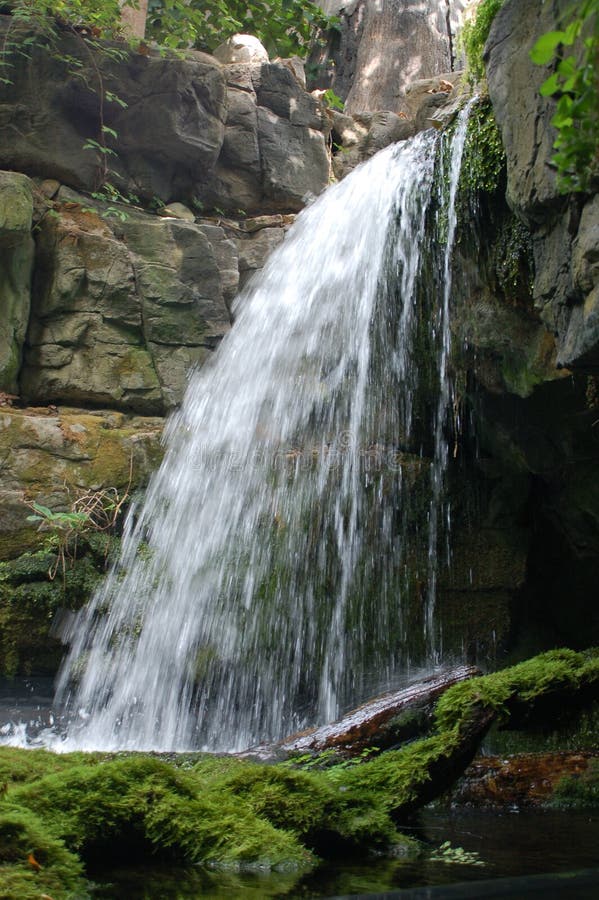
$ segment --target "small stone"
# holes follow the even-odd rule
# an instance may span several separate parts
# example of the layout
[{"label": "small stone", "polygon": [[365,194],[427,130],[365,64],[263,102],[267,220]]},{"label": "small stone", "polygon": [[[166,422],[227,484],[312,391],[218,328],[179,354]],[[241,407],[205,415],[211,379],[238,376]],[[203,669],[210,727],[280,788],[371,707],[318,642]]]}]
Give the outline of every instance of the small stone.
[{"label": "small stone", "polygon": [[260,41],[255,36],[243,34],[234,35],[214,50],[213,55],[218,61],[225,65],[238,63],[265,62],[269,61],[268,53]]},{"label": "small stone", "polygon": [[60,182],[55,179],[44,179],[39,186],[40,191],[47,199],[53,199],[57,194],[61,186]]},{"label": "small stone", "polygon": [[164,207],[160,210],[160,215],[164,217],[171,217],[181,219],[190,222],[195,222],[195,215],[188,207],[183,204],[178,202],[174,202]]}]

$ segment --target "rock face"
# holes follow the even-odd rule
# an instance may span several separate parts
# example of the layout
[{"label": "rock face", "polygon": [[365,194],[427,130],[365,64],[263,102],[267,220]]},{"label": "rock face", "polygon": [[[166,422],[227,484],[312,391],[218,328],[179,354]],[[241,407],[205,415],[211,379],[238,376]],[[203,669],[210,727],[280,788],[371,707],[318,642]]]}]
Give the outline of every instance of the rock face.
[{"label": "rock face", "polygon": [[0,174],[0,389],[13,393],[17,391],[17,381],[21,363],[22,350],[29,317],[30,299],[30,286],[33,268],[34,243],[31,233],[33,209],[32,185],[28,178],[18,173],[4,172]]},{"label": "rock face", "polygon": [[333,66],[322,59],[323,65],[328,65],[330,74],[327,84],[346,101],[345,112],[354,113],[378,110],[389,110],[396,113],[406,110],[404,95],[406,86],[415,79],[432,76],[453,70],[455,57],[454,40],[462,9],[466,5],[460,0],[428,0],[424,3],[411,0],[353,0],[353,2],[324,2],[320,4],[326,13],[341,15],[339,39],[327,49],[327,55]]},{"label": "rock face", "polygon": [[228,110],[222,151],[215,169],[211,186],[205,195],[205,204],[231,210],[256,211],[299,211],[309,199],[322,191],[329,179],[329,164],[324,135],[329,131],[328,120],[318,102],[310,95],[291,69],[282,63],[233,63],[224,67],[228,90]]},{"label": "rock face", "polygon": [[558,193],[554,170],[550,164],[555,131],[550,124],[555,105],[553,100],[541,97],[538,89],[549,73],[549,67],[534,66],[528,53],[539,35],[558,27],[553,7],[538,0],[525,4],[507,0],[494,19],[486,50],[489,91],[506,150],[508,179],[507,196],[510,207],[532,228],[536,276],[534,284],[535,304],[547,328],[556,335],[558,364],[569,369],[589,371],[599,366],[599,275],[597,243],[599,232],[599,205],[596,198],[569,203]]},{"label": "rock face", "polygon": [[57,206],[52,217],[44,217],[39,228],[31,321],[20,382],[22,395],[27,402],[103,405],[159,414],[180,401],[190,366],[203,362],[229,328],[230,320],[227,306],[237,286],[237,251],[218,226],[202,226],[171,218],[158,218],[131,211],[124,223],[102,218],[97,212],[69,200]]},{"label": "rock face", "polygon": [[[155,52],[131,52],[124,46],[98,50],[76,34],[60,35],[59,48],[49,52],[41,35],[0,15],[0,42],[11,25],[11,40],[30,42],[28,54],[10,55],[11,83],[0,85],[0,167],[57,180],[77,190],[100,191],[108,181],[121,191],[146,201],[179,202],[198,208],[206,205],[245,212],[298,211],[308,195],[318,195],[328,182],[328,164],[324,133],[329,126],[318,105],[287,66],[252,53],[250,62],[238,62],[240,52],[221,54],[228,64],[223,66],[213,57],[191,50],[182,58],[164,57]],[[79,77],[73,77],[73,65]]]},{"label": "rock face", "polygon": [[8,210],[0,236],[5,243],[0,299],[5,306],[0,345],[2,364],[0,391],[20,395],[25,402],[109,407],[147,414],[163,414],[181,401],[190,369],[206,360],[230,328],[232,300],[242,282],[262,266],[267,255],[281,240],[293,216],[267,216],[237,223],[205,219],[197,222],[164,214],[158,217],[131,207],[108,208],[62,187],[53,201],[27,176],[0,172],[0,189]]}]

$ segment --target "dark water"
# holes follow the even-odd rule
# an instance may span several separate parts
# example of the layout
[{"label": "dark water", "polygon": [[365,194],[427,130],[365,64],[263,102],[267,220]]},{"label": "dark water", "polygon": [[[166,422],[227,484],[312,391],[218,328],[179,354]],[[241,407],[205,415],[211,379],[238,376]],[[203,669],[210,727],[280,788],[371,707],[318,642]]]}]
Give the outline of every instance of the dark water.
[{"label": "dark water", "polygon": [[[287,873],[240,873],[185,869],[167,872],[150,867],[95,874],[96,886],[94,897],[115,900],[189,900],[200,897],[215,900],[258,900],[262,898],[286,898],[292,900],[314,898],[397,897],[401,900],[456,900],[460,898],[520,898],[545,896],[546,900],[595,900],[599,897],[599,810],[588,812],[529,812],[500,814],[465,810],[449,813],[426,811],[422,816],[418,836],[427,842],[438,859],[354,861],[325,865],[307,874]],[[438,849],[447,840],[451,845],[444,853]]]}]

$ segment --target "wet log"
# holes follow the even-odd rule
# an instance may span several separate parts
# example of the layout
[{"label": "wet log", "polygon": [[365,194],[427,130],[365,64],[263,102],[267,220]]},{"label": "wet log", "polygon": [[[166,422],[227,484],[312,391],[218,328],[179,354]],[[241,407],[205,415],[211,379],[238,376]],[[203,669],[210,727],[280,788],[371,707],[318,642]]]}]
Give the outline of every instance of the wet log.
[{"label": "wet log", "polygon": [[239,755],[264,761],[282,759],[299,754],[333,751],[341,758],[357,757],[367,749],[385,750],[425,734],[430,728],[434,706],[439,697],[450,687],[462,681],[480,675],[480,670],[473,666],[459,666],[431,676],[397,691],[388,693],[369,701],[348,713],[338,721],[289,736],[277,744],[252,748]]},{"label": "wet log", "polygon": [[421,735],[428,730],[434,705],[443,692],[457,683],[482,674],[475,666],[461,666],[447,670],[401,689],[384,695],[368,702],[353,710],[336,722],[300,733],[287,738],[278,745],[285,753],[320,752],[334,750],[348,757],[359,755],[366,749],[374,747],[383,750]]}]

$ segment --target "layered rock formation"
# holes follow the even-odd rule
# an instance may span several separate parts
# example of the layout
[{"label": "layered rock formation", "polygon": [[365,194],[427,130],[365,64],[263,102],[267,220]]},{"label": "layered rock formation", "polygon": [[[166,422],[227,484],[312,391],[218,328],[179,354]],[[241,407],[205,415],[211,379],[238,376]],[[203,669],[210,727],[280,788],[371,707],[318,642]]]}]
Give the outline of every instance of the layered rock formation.
[{"label": "layered rock formation", "polygon": [[[18,70],[13,85],[0,87],[0,166],[18,171],[0,173],[0,391],[39,409],[2,409],[2,558],[41,546],[44,538],[27,519],[27,502],[37,498],[53,510],[67,511],[77,491],[144,485],[159,457],[160,416],[180,402],[190,367],[203,364],[231,325],[233,297],[282,239],[294,213],[329,181],[327,137],[332,130],[334,172],[340,177],[379,148],[441,119],[455,95],[436,78],[408,84],[408,77],[447,71],[450,52],[439,21],[426,72],[371,44],[369,54],[380,55],[377,77],[367,84],[368,54],[360,57],[363,75],[347,82],[351,109],[366,103],[370,111],[356,116],[328,111],[305,90],[292,64],[261,61],[223,63],[193,51],[182,60],[139,54],[101,60],[102,75],[126,105],[100,102],[98,91],[64,75],[63,65],[37,44]],[[599,550],[597,326],[599,212],[597,197],[564,198],[558,193],[550,164],[552,103],[537,92],[547,72],[531,64],[528,52],[537,35],[554,24],[546,3],[506,1],[494,24],[486,51],[490,96],[508,163],[483,190],[473,175],[475,203],[462,209],[454,284],[463,285],[453,307],[458,455],[449,476],[453,513],[452,565],[440,578],[438,610],[446,648],[478,658],[492,657],[524,619],[544,624],[540,644],[561,640],[580,645],[599,636],[599,624],[589,599]],[[377,32],[415,16],[430,30],[446,4],[428,5],[426,14],[406,4],[345,4],[345,17]],[[90,199],[102,173],[102,152],[83,148],[90,137],[97,141],[102,120],[117,136],[105,132],[117,194]],[[128,194],[162,209],[163,216],[148,213]],[[92,87],[97,63],[81,58]],[[81,52],[78,38],[67,37],[65,50]]]},{"label": "layered rock formation", "polygon": [[[43,35],[0,15],[0,42],[10,33],[5,52],[10,68],[10,81],[0,83],[0,167],[57,180],[79,190],[96,191],[110,181],[123,193],[159,203],[182,201],[200,208],[207,204],[245,212],[298,211],[308,196],[318,194],[329,180],[325,139],[328,123],[319,106],[285,65],[270,62],[221,65],[214,57],[189,50],[184,58],[164,56],[156,51],[130,52],[124,45],[99,50],[70,32],[60,37],[60,52],[52,52]],[[10,53],[14,42],[27,42],[27,54]]]}]

